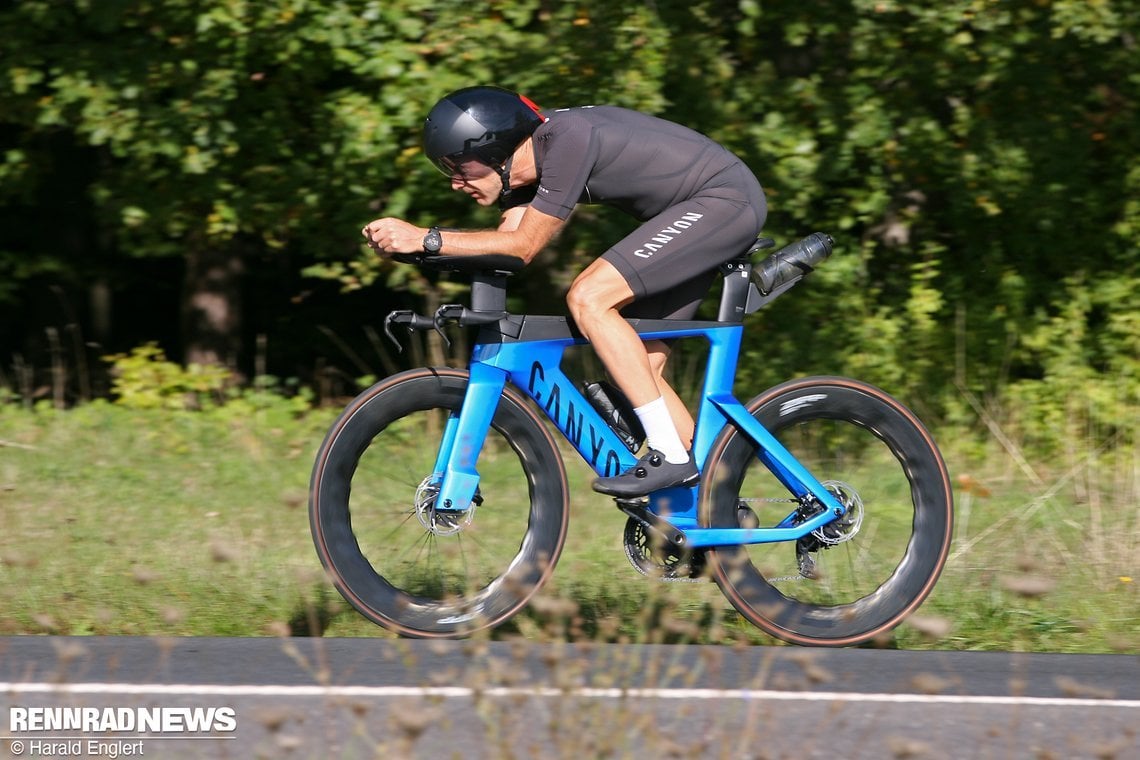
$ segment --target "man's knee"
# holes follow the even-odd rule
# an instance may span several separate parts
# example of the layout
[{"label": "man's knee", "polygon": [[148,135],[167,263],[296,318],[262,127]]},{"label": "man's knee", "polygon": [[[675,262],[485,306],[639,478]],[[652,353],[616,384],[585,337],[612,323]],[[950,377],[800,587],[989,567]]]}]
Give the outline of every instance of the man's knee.
[{"label": "man's knee", "polygon": [[579,278],[574,281],[567,292],[566,297],[567,304],[571,313],[576,317],[581,316],[589,306],[590,302],[589,287]]},{"label": "man's knee", "polygon": [[572,315],[577,319],[599,314],[621,307],[633,300],[632,291],[620,273],[610,265],[600,266],[598,260],[579,275],[572,284],[567,293],[567,303]]}]

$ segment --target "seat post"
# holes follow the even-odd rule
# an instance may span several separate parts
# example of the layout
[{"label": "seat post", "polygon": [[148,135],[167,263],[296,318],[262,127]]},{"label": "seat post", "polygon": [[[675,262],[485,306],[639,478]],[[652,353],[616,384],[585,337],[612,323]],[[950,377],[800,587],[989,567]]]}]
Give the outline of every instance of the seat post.
[{"label": "seat post", "polygon": [[719,270],[724,278],[724,282],[718,318],[719,322],[740,323],[747,313],[751,279],[753,268],[752,257],[760,251],[775,246],[775,240],[765,237],[759,237],[744,253],[720,265]]},{"label": "seat post", "polygon": [[723,263],[719,268],[724,278],[720,304],[717,320],[721,322],[734,323],[742,322],[745,315],[752,270],[752,264],[750,258],[742,257]]}]

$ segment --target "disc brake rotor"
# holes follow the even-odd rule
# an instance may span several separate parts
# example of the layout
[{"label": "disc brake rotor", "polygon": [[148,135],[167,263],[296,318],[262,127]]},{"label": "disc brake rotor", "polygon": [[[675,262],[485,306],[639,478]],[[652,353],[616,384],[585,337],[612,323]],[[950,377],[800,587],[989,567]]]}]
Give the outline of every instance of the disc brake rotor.
[{"label": "disc brake rotor", "polygon": [[457,533],[473,523],[476,508],[484,502],[478,487],[471,503],[467,510],[438,510],[436,506],[439,489],[437,479],[429,475],[417,487],[414,507],[417,518],[423,527],[436,536],[449,536]]},{"label": "disc brake rotor", "polygon": [[836,497],[845,510],[844,514],[835,520],[819,528],[811,533],[823,546],[833,546],[851,540],[859,532],[864,516],[864,507],[862,499],[852,486],[846,483],[838,481],[826,481],[822,484]]},{"label": "disc brake rotor", "polygon": [[844,514],[831,522],[813,531],[796,542],[796,553],[797,567],[801,578],[814,580],[819,578],[814,555],[822,549],[827,549],[850,540],[860,531],[864,515],[864,507],[862,499],[852,486],[840,481],[826,481],[822,483],[844,508]]}]

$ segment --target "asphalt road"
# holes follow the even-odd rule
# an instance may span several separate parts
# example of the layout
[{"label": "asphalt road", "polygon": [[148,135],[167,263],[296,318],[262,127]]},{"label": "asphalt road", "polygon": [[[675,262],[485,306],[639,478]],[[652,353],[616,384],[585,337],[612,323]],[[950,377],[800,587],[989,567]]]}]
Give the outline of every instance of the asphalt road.
[{"label": "asphalt road", "polygon": [[[403,641],[374,639],[200,639],[13,637],[0,640],[0,756],[38,757],[311,758],[817,758],[1140,758],[1140,656],[797,649],[785,647],[642,646]],[[164,730],[140,729],[143,718],[170,720]],[[61,721],[85,719],[87,728],[69,729]]]}]

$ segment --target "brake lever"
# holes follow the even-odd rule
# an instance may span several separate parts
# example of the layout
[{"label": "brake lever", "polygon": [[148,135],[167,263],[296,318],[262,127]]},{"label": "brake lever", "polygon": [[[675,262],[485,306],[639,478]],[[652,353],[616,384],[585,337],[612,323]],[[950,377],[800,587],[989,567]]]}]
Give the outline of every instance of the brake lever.
[{"label": "brake lever", "polygon": [[398,310],[389,313],[385,319],[384,330],[387,336],[396,346],[399,352],[403,353],[403,347],[399,340],[394,334],[392,328],[393,323],[405,325],[409,333],[413,331],[431,328],[438,329],[433,319],[416,313],[410,310]]},{"label": "brake lever", "polygon": [[467,311],[465,307],[461,304],[444,304],[438,308],[434,315],[433,326],[436,331],[450,348],[450,341],[444,332],[444,325],[449,322],[461,322],[465,316]]},{"label": "brake lever", "polygon": [[471,311],[461,304],[446,304],[439,307],[432,318],[407,310],[399,310],[388,313],[384,323],[384,332],[402,354],[403,347],[391,328],[395,324],[403,325],[410,331],[432,329],[436,331],[447,346],[451,348],[451,342],[443,329],[447,323],[454,322],[464,325],[483,325],[497,322],[508,315],[506,311]]}]

